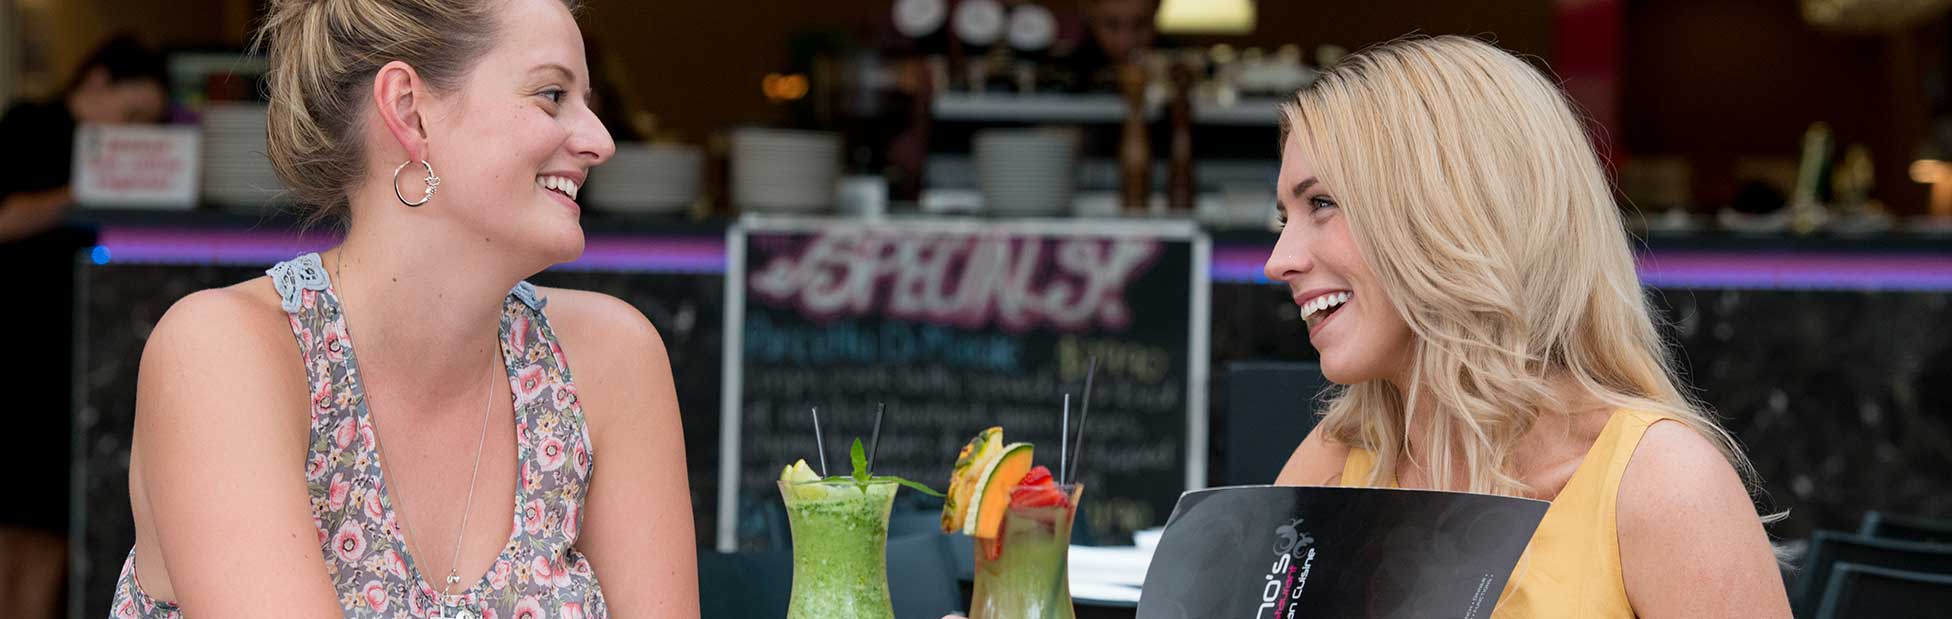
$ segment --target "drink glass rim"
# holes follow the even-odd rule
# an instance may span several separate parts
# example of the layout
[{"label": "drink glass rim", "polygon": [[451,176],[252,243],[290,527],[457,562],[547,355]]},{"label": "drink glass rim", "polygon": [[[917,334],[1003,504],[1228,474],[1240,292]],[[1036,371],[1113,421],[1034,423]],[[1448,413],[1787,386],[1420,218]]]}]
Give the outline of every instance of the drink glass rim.
[{"label": "drink glass rim", "polygon": [[1053,485],[1059,492],[1068,496],[1073,496],[1087,485],[1081,481],[1066,483],[1057,483]]},{"label": "drink glass rim", "polygon": [[776,484],[785,487],[790,487],[806,485],[854,485],[863,484],[872,486],[877,485],[894,485],[900,483],[890,479],[872,479],[864,482],[848,477],[830,477],[819,480],[802,481],[776,480]]}]

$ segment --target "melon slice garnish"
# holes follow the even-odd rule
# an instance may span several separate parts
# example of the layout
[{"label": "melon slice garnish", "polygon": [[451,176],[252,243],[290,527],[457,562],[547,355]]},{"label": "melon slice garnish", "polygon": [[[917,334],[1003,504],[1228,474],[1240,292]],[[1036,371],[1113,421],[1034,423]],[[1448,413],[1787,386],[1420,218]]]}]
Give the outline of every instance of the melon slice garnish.
[{"label": "melon slice garnish", "polygon": [[961,532],[970,509],[974,504],[972,497],[977,480],[1003,448],[1002,436],[1003,432],[1000,427],[990,427],[980,432],[963,447],[952,470],[950,483],[946,494],[941,520],[941,530],[946,533]]}]

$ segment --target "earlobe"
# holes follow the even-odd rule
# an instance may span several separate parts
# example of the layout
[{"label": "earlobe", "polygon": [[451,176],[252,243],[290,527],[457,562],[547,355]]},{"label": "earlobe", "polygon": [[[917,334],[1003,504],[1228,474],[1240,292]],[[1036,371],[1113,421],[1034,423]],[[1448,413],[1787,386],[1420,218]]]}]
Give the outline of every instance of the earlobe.
[{"label": "earlobe", "polygon": [[393,61],[381,67],[376,73],[373,86],[373,106],[376,116],[403,150],[406,158],[413,160],[424,160],[427,134],[421,119],[421,107],[426,101],[424,84],[412,67],[403,62]]}]

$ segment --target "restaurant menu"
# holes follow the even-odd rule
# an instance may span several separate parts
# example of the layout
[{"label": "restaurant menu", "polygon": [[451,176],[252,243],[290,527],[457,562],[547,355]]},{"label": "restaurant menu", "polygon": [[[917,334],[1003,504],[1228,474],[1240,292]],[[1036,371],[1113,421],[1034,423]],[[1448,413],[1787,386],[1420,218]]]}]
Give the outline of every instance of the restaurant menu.
[{"label": "restaurant menu", "polygon": [[1243,486],[1186,492],[1175,507],[1148,570],[1137,614],[1140,619],[1227,618],[1281,619],[1323,617],[1441,617],[1470,619],[1488,617],[1550,503],[1542,501],[1480,494],[1377,488]]}]

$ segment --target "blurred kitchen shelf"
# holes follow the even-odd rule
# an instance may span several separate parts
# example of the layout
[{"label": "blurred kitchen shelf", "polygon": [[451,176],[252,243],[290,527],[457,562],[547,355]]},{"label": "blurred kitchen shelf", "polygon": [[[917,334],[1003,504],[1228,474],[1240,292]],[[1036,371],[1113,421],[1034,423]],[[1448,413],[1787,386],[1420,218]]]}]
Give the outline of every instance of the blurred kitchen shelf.
[{"label": "blurred kitchen shelf", "polygon": [[[980,122],[1049,122],[1108,123],[1123,121],[1126,108],[1121,98],[1114,95],[1032,95],[945,93],[935,98],[932,105],[936,120]],[[1149,111],[1149,115],[1156,115],[1156,108]]]},{"label": "blurred kitchen shelf", "polygon": [[[1271,204],[1274,183],[1279,173],[1279,159],[1233,159],[1209,158],[1195,161],[1195,178],[1202,188],[1212,190],[1235,188],[1266,189]],[[961,154],[936,154],[929,157],[926,164],[926,174],[931,188],[973,189],[979,185],[975,162],[972,157]],[[1120,165],[1117,160],[1106,158],[1085,158],[1076,162],[1076,189],[1084,191],[1099,190],[1114,190],[1120,187]],[[1155,160],[1150,176],[1154,191],[1164,191],[1167,180],[1168,162]]]},{"label": "blurred kitchen shelf", "polygon": [[[1108,94],[1067,95],[1063,94],[1034,94],[1030,95],[945,93],[933,100],[932,108],[935,120],[963,122],[1111,124],[1122,122],[1125,117],[1125,105],[1121,97]],[[1232,105],[1222,106],[1206,100],[1195,100],[1195,124],[1214,125],[1275,127],[1277,123],[1276,107],[1283,99],[1271,97],[1242,98]],[[1158,120],[1162,115],[1163,103],[1152,103],[1147,106],[1148,121]]]}]

